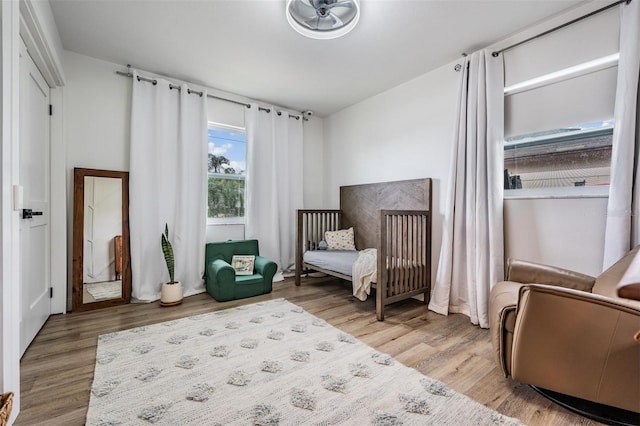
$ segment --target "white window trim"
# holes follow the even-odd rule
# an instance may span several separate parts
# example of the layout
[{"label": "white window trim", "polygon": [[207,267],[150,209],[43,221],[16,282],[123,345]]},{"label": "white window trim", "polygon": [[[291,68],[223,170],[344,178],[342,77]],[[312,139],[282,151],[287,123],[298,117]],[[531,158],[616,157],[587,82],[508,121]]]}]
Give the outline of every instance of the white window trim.
[{"label": "white window trim", "polygon": [[207,226],[226,225],[245,225],[245,217],[228,217],[224,218],[207,218]]},{"label": "white window trim", "polygon": [[613,131],[614,126],[613,124],[613,120],[607,120],[609,121],[604,121],[605,125],[600,127],[585,128],[578,130],[573,130],[560,133],[556,133],[514,140],[506,140],[503,144],[505,148],[508,147],[516,146],[538,141],[552,140],[583,135],[587,137],[593,134],[608,130]]},{"label": "white window trim", "polygon": [[518,189],[504,190],[504,200],[525,199],[562,199],[585,198],[608,198],[609,192],[609,186],[601,185],[603,186],[575,187],[563,187],[547,188],[525,189]]}]

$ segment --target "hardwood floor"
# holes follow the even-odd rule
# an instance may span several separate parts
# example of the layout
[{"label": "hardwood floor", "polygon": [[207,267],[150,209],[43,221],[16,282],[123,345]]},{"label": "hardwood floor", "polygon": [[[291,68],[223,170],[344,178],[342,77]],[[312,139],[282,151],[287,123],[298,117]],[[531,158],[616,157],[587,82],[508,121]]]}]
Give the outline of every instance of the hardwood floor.
[{"label": "hardwood floor", "polygon": [[441,316],[427,310],[425,305],[414,299],[388,306],[384,322],[376,321],[374,300],[361,302],[350,296],[350,284],[330,279],[317,279],[307,278],[300,287],[295,287],[292,278],[274,285],[274,291],[270,294],[242,300],[222,303],[216,302],[206,293],[186,298],[178,307],[162,308],[158,302],[147,304],[133,304],[80,313],[51,316],[23,357],[21,364],[21,411],[15,425],[84,425],[93,376],[98,335],[106,333],[275,298],[285,298],[380,351],[390,354],[404,364],[415,368],[424,374],[442,381],[454,389],[491,408],[531,425],[568,424],[592,425],[598,424],[557,406],[539,395],[527,386],[503,378],[499,372],[494,360],[488,331],[471,325],[468,318],[462,315]]}]

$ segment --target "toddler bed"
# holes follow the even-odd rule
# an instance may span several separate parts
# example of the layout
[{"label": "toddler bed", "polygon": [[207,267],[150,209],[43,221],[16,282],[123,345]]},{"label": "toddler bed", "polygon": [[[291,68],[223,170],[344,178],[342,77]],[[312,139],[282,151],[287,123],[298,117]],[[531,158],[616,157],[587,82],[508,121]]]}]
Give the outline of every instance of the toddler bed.
[{"label": "toddler bed", "polygon": [[[370,282],[376,291],[376,312],[378,321],[384,320],[384,309],[386,305],[418,295],[423,293],[425,304],[429,301],[431,284],[431,178],[346,186],[340,187],[340,210],[298,210],[297,221],[296,266],[295,284],[300,286],[302,275],[311,271],[322,272],[354,283],[354,295],[361,299],[368,294],[368,286]],[[349,229],[353,229],[352,248],[348,250],[324,250],[325,238],[349,235]],[[334,241],[334,247],[341,248],[349,247],[349,241]]]}]

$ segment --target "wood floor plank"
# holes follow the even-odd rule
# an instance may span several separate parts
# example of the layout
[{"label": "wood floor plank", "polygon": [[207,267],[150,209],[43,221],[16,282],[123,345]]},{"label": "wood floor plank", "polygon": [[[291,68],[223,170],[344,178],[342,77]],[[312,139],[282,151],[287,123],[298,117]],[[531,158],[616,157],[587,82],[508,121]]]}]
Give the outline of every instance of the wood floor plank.
[{"label": "wood floor plank", "polygon": [[386,307],[384,323],[375,319],[375,301],[372,297],[362,303],[351,296],[350,284],[328,278],[308,278],[297,288],[291,278],[275,285],[271,294],[241,300],[219,303],[206,294],[187,297],[181,305],[169,308],[161,308],[158,302],[146,304],[133,304],[80,313],[52,316],[27,350],[21,362],[21,411],[15,425],[84,425],[93,376],[98,335],[266,300],[285,298],[380,351],[391,354],[398,361],[445,383],[454,389],[493,409],[531,425],[564,424],[592,425],[596,423],[568,411],[550,402],[528,387],[504,378],[495,363],[488,331],[472,325],[467,317],[460,315],[442,316],[429,311],[420,300],[408,300]]}]

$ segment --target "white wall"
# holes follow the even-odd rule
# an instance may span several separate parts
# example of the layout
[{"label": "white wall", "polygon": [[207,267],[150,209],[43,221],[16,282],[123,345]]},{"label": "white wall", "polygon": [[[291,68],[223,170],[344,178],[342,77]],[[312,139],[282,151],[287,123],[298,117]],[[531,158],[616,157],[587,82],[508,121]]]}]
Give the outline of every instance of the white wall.
[{"label": "white wall", "polygon": [[604,224],[606,219],[607,197],[599,198],[580,198],[506,199],[504,206],[505,236],[505,250],[507,257],[525,259],[579,271],[594,276],[598,275],[602,269],[604,238]]},{"label": "white wall", "polygon": [[123,68],[111,63],[94,59],[68,51],[64,51],[64,67],[66,71],[67,83],[65,87],[64,100],[67,158],[68,182],[70,191],[72,187],[72,173],[74,167],[90,168],[125,171],[129,170],[129,142],[132,80],[115,74],[115,70]]},{"label": "white wall", "polygon": [[324,181],[324,159],[323,128],[324,120],[316,117],[311,117],[308,121],[304,122],[303,127],[304,131],[303,164],[304,175],[303,188],[303,204],[305,209],[310,209],[323,208]]},{"label": "white wall", "polygon": [[339,204],[339,186],[346,185],[429,177],[433,179],[432,258],[435,273],[442,235],[443,206],[448,178],[450,150],[460,74],[454,71],[455,62],[442,67],[325,118],[324,134],[325,138],[324,167],[324,200],[326,208],[337,208]]}]

